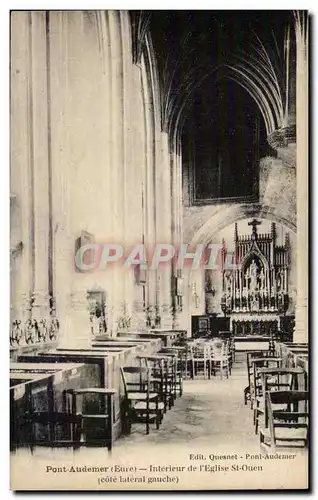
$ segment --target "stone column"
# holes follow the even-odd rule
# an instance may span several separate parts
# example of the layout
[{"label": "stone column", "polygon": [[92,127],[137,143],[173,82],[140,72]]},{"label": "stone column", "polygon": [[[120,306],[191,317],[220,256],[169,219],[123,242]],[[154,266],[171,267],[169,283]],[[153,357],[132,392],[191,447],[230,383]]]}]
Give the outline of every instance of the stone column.
[{"label": "stone column", "polygon": [[[172,238],[175,249],[178,253],[182,243],[182,161],[181,140],[177,137],[172,147],[171,156],[172,188],[171,199],[172,197]],[[178,299],[176,285],[176,279],[178,278],[183,279],[183,269],[176,269],[176,259],[173,260],[172,272],[174,277],[175,283],[172,287],[172,292],[173,294],[172,299],[175,303],[175,307],[173,321],[173,328],[179,328],[181,323],[182,309],[178,304]]]},{"label": "stone column", "polygon": [[51,194],[51,181],[50,177],[51,163],[51,143],[50,100],[48,95],[49,87],[48,75],[49,53],[49,41],[46,37],[46,12],[38,12],[30,11],[31,65],[32,103],[32,117],[30,124],[33,141],[33,150],[32,155],[33,169],[31,181],[31,190],[33,198],[33,256],[34,264],[33,287],[33,298],[34,298],[32,315],[37,321],[48,316],[49,308],[48,300],[49,296],[48,282],[49,278],[49,250],[51,253],[51,239],[49,242],[50,224],[52,215],[49,201]]},{"label": "stone column", "polygon": [[[294,342],[308,342],[308,78],[307,55],[307,18],[297,20],[296,25],[297,59],[297,69],[296,73],[297,77],[296,85],[297,95],[297,297]],[[302,15],[306,16],[306,12]]]},{"label": "stone column", "polygon": [[[127,152],[124,138],[125,124],[125,110],[124,79],[123,75],[125,70],[123,49],[121,12],[117,11],[107,11],[107,19],[109,32],[110,54],[111,102],[110,106],[111,134],[110,140],[112,181],[111,200],[112,213],[111,211],[112,222],[111,235],[114,242],[124,246],[126,241],[125,234],[126,227],[125,204],[127,203],[126,194],[128,187],[126,183],[125,162],[127,158]],[[125,296],[125,279],[123,271],[121,267],[115,266],[112,275],[112,289],[110,299],[110,306],[112,310],[111,331],[114,336],[117,332],[118,322],[127,312],[127,306]]]},{"label": "stone column", "polygon": [[68,104],[71,92],[69,88],[68,63],[69,59],[68,44],[68,12],[49,12],[49,20],[50,66],[49,70],[50,84],[50,109],[52,150],[52,224],[54,229],[53,234],[53,289],[56,300],[56,313],[60,323],[58,342],[62,345],[75,345],[72,341],[72,331],[68,320],[69,300],[72,283],[72,276],[75,266],[75,242],[72,238],[71,225],[71,184],[69,158],[69,141]]},{"label": "stone column", "polygon": [[[170,165],[169,140],[167,132],[162,132],[160,140],[160,162],[158,166],[158,172],[156,190],[157,188],[156,221],[156,243],[167,244],[173,244],[171,236],[171,198],[170,175]],[[159,265],[158,272],[159,281],[158,282],[158,289],[159,305],[161,320],[161,328],[172,329],[172,321],[171,308],[172,304],[171,289],[171,262],[167,262]]]},{"label": "stone column", "polygon": [[160,133],[160,112],[156,107],[156,97],[159,92],[154,79],[154,70],[150,67],[151,63],[143,54],[140,63],[140,70],[142,94],[143,116],[145,135],[144,139],[145,143],[145,152],[144,157],[146,161],[144,165],[144,179],[145,187],[144,191],[145,195],[144,204],[144,218],[145,222],[144,229],[144,240],[148,255],[148,264],[146,294],[147,315],[151,323],[155,325],[155,320],[157,300],[157,271],[150,269],[150,260],[156,239],[156,212],[157,198],[158,194],[156,188],[158,152],[157,143],[157,138]]},{"label": "stone column", "polygon": [[[125,213],[125,236],[126,256],[138,244],[149,246],[147,231],[154,219],[149,220],[148,211],[148,199],[147,186],[148,177],[152,172],[152,158],[148,158],[148,141],[152,148],[152,136],[148,129],[148,124],[146,116],[146,107],[145,100],[149,97],[144,95],[141,67],[132,63],[132,45],[131,26],[129,15],[126,11],[121,11],[120,15],[121,21],[121,32],[123,47],[123,84],[124,106],[124,137],[126,154],[124,163],[125,189],[124,209]],[[146,314],[144,304],[148,298],[144,291],[145,285],[136,281],[136,270],[132,266],[124,272],[125,288],[125,301],[128,313],[131,318],[131,329],[144,329],[146,324]],[[151,113],[151,105],[148,101],[149,109],[147,113]],[[149,281],[149,273],[146,280]]]},{"label": "stone column", "polygon": [[[32,254],[34,232],[33,223],[33,209],[32,192],[30,187],[33,173],[33,142],[31,117],[33,112],[32,101],[32,77],[31,64],[32,60],[30,21],[30,12],[24,11],[12,11],[11,16],[11,35],[10,39],[11,57],[11,151],[10,188],[12,193],[11,202],[11,231],[12,265],[16,273],[11,275],[12,297],[15,301],[14,308],[17,317],[11,320],[18,319],[24,323],[30,316],[29,302],[33,287],[33,252]],[[20,249],[18,253],[14,250]]]}]

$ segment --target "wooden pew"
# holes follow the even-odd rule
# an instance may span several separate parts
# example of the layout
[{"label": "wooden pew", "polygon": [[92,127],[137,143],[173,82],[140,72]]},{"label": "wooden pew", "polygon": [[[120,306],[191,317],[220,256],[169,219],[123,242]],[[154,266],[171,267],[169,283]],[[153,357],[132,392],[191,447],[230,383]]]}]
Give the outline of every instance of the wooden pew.
[{"label": "wooden pew", "polygon": [[[161,340],[164,346],[166,347],[171,344],[171,334],[167,333],[164,331],[160,332],[158,331],[154,332],[150,331],[152,332],[119,332],[118,335],[119,340],[123,337],[128,338],[130,337],[140,339],[144,339],[148,341],[153,340],[157,341]],[[102,336],[101,339],[102,341]]]},{"label": "wooden pew", "polygon": [[163,329],[151,329],[150,332],[155,334],[156,335],[161,336],[165,342],[165,347],[170,347],[176,342],[187,337],[187,331],[185,330]]},{"label": "wooden pew", "polygon": [[[50,443],[52,445],[61,441],[56,436],[56,426],[67,423],[67,408],[65,390],[69,388],[80,388],[87,377],[86,365],[82,363],[63,364],[55,363],[47,365],[43,363],[39,364],[15,362],[10,365],[10,379],[12,384],[10,388],[11,427],[10,431],[11,439],[11,449],[21,446]],[[69,444],[74,445],[72,439],[62,439],[61,442],[65,445]],[[61,434],[70,429],[68,425]]]},{"label": "wooden pew", "polygon": [[61,363],[76,362],[81,362],[99,369],[99,387],[104,388],[114,388],[117,392],[114,397],[114,438],[118,437],[121,432],[121,400],[123,396],[123,389],[120,374],[120,367],[125,366],[137,365],[137,355],[144,353],[155,354],[162,344],[161,340],[155,339],[157,341],[136,343],[130,342],[98,342],[89,349],[71,348],[67,349],[63,348],[59,348],[46,352],[41,352],[36,356],[21,356],[21,361],[37,363],[48,362],[52,363],[57,362]]},{"label": "wooden pew", "polygon": [[[88,356],[86,352],[76,351],[61,351],[53,350],[49,352],[39,352],[36,356],[24,355],[19,356],[18,361],[21,362],[37,364],[41,363],[54,364],[56,363],[69,364],[79,363],[84,364],[88,367],[87,371],[88,376],[85,384],[94,385],[97,387],[105,387],[105,383],[107,383],[105,365],[106,362],[104,353],[95,352],[94,356]],[[96,376],[96,382],[93,380]]]},{"label": "wooden pew", "polygon": [[[187,333],[186,330],[177,330],[157,329],[153,329],[148,332],[119,332],[117,338],[121,339],[123,337],[128,338],[141,339],[152,340],[161,339],[164,347],[170,347],[177,341],[185,337]],[[109,340],[106,336],[102,336],[97,339],[104,340]]]}]

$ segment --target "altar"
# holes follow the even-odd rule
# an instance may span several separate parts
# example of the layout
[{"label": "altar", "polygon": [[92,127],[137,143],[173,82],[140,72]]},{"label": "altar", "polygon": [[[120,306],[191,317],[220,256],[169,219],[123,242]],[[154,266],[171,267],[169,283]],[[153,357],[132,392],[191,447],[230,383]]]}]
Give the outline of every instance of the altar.
[{"label": "altar", "polygon": [[251,235],[239,235],[236,223],[234,233],[234,260],[230,269],[228,264],[227,251],[223,240],[222,255],[222,289],[221,308],[225,316],[230,317],[230,329],[238,344],[243,347],[243,340],[249,337],[250,341],[265,338],[264,342],[268,344],[269,339],[274,338],[281,328],[281,317],[285,316],[289,303],[288,284],[290,261],[290,250],[289,237],[288,232],[283,245],[277,245],[276,224],[272,223],[270,232],[266,234],[259,234],[257,228],[262,223],[254,218],[249,224],[252,228]]}]

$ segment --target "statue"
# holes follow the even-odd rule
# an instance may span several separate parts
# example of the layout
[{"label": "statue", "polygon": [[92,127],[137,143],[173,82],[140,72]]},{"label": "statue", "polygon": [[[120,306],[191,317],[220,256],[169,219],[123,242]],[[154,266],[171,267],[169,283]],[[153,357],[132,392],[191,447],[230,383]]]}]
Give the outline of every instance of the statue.
[{"label": "statue", "polygon": [[51,321],[49,327],[49,338],[51,341],[56,339],[59,328],[59,322],[55,315],[52,315],[51,317]]},{"label": "statue", "polygon": [[46,318],[45,320],[44,318],[39,321],[38,330],[38,340],[44,342],[45,342],[47,338],[48,328],[46,324]]},{"label": "statue", "polygon": [[257,284],[257,265],[254,259],[253,260],[250,266],[251,287],[252,290],[256,290]]},{"label": "statue", "polygon": [[16,343],[18,345],[19,345],[22,337],[23,332],[21,326],[21,320],[14,320],[12,324],[12,326],[10,338],[10,344],[13,345]]},{"label": "statue", "polygon": [[27,344],[32,344],[37,342],[38,340],[38,324],[36,320],[34,319],[28,319],[25,324],[25,339]]}]

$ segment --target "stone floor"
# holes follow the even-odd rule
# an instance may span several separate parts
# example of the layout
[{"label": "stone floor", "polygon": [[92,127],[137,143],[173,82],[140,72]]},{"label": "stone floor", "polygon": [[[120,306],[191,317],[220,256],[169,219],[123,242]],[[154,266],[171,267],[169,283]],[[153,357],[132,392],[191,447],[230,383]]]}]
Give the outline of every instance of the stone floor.
[{"label": "stone floor", "polygon": [[[76,451],[61,449],[37,448],[31,456],[29,451],[20,449],[17,453],[11,456],[11,484],[21,484],[21,471],[23,471],[23,489],[64,489],[68,490],[121,489],[191,489],[195,490],[304,488],[307,483],[308,465],[306,455],[300,461],[292,460],[262,460],[259,440],[259,436],[254,434],[253,413],[249,406],[244,405],[243,391],[247,383],[246,369],[243,355],[236,360],[230,377],[221,379],[218,374],[207,381],[199,377],[194,380],[186,380],[184,384],[184,395],[176,400],[174,407],[165,414],[163,422],[159,430],[152,428],[149,435],[145,435],[145,425],[134,424],[130,435],[116,440],[111,454],[104,448],[87,448],[83,447]],[[97,467],[102,467],[108,473],[91,472]],[[248,468],[242,475],[236,472],[240,466]],[[222,472],[224,465],[229,466],[229,472]],[[72,468],[76,467],[80,474],[74,474]]]},{"label": "stone floor", "polygon": [[248,448],[259,452],[259,437],[254,433],[253,414],[249,406],[244,405],[243,391],[247,384],[247,375],[244,355],[237,356],[231,375],[228,379],[222,378],[218,374],[210,379],[204,380],[201,375],[193,380],[185,380],[183,397],[177,399],[173,408],[166,413],[162,425],[158,431],[153,427],[149,435],[145,435],[145,425],[134,424],[130,435],[119,439],[115,445],[115,449],[125,448],[126,453],[131,446],[136,452],[136,447],[142,448],[146,445],[154,444],[158,445],[173,441],[175,445],[183,445],[190,442],[194,446],[209,443],[218,449],[233,448]]}]

